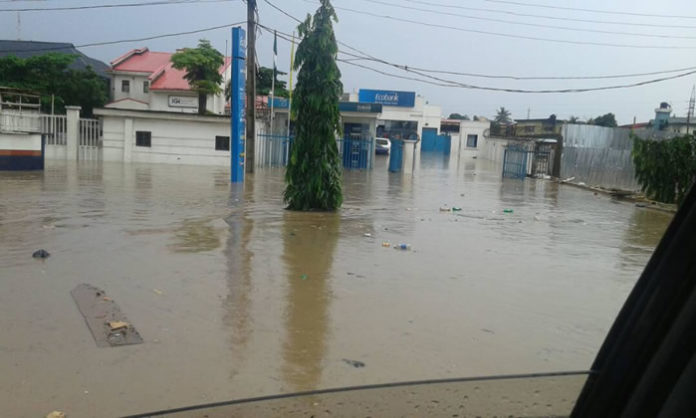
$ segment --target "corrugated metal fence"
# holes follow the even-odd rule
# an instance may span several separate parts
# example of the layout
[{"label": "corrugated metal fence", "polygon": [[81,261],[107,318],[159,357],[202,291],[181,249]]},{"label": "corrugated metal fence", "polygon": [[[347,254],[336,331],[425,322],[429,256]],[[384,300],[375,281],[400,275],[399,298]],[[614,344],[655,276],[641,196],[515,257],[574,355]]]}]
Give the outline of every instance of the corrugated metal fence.
[{"label": "corrugated metal fence", "polygon": [[563,148],[561,160],[561,178],[566,179],[574,176],[573,182],[583,182],[590,185],[627,190],[639,190],[640,186],[636,183],[634,168],[631,155],[633,145],[629,129],[609,128],[597,126],[568,124],[563,127]]}]

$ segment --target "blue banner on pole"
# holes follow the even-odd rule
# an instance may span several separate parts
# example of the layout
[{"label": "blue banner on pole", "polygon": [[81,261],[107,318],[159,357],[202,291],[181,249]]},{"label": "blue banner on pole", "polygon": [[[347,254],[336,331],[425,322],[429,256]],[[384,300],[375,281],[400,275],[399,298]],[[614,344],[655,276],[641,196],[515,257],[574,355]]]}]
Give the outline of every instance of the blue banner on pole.
[{"label": "blue banner on pole", "polygon": [[364,89],[359,89],[359,103],[372,103],[390,106],[407,107],[414,107],[416,94],[415,92],[393,91],[388,91]]},{"label": "blue banner on pole", "polygon": [[246,32],[240,27],[236,27],[232,29],[232,48],[231,91],[230,109],[231,119],[231,134],[230,138],[231,144],[231,182],[236,183],[244,181],[244,164],[245,158],[244,154],[245,144],[245,96],[246,76],[245,72],[246,64]]}]

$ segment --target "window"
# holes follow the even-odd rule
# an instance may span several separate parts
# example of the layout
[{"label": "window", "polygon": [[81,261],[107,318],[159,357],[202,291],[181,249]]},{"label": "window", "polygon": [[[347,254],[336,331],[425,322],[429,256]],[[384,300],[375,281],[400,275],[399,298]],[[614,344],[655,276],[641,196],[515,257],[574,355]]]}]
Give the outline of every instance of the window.
[{"label": "window", "polygon": [[535,126],[533,125],[527,125],[529,126],[524,126],[524,132],[527,133],[531,133],[535,132]]},{"label": "window", "polygon": [[125,93],[131,92],[130,91],[130,81],[128,80],[122,80],[121,85],[121,91]]},{"label": "window", "polygon": [[136,131],[136,146],[145,147],[151,147],[151,132],[147,131]]},{"label": "window", "polygon": [[465,145],[469,148],[476,148],[477,146],[478,135],[467,135],[467,145]]},{"label": "window", "polygon": [[149,93],[149,81],[144,81],[143,84],[143,93]]},{"label": "window", "polygon": [[228,151],[230,150],[230,137],[228,136],[216,136],[215,139],[215,150],[219,150]]}]

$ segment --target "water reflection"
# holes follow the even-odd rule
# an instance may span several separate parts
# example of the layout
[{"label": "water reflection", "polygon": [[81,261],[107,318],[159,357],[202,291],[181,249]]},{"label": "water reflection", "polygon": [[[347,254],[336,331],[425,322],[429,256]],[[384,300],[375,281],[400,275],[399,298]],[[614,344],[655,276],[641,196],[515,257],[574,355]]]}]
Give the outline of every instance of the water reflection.
[{"label": "water reflection", "polygon": [[331,299],[329,283],[340,223],[340,215],[336,213],[308,213],[286,212],[284,216],[283,232],[284,252],[283,256],[287,277],[287,305],[285,315],[285,328],[286,334],[283,349],[284,364],[282,370],[284,380],[294,390],[306,390],[316,388],[320,381],[323,361],[327,347],[327,334],[329,330],[329,307]]},{"label": "water reflection", "polygon": [[[223,319],[224,323],[231,328],[231,345],[234,356],[232,376],[238,372],[237,366],[243,363],[244,354],[252,332],[251,310],[252,302],[250,294],[252,290],[252,268],[251,264],[254,254],[249,248],[254,225],[253,220],[248,217],[240,206],[225,220],[229,226],[229,231],[225,251],[227,270],[227,280],[228,294],[223,303],[225,313]],[[243,185],[232,185],[230,201],[238,204],[250,195],[249,191],[245,192],[245,198],[241,197]]]},{"label": "water reflection", "polygon": [[655,247],[655,243],[659,242],[672,216],[671,214],[645,209],[633,210],[628,226],[626,228],[620,248],[621,254],[621,263],[622,267],[633,266],[639,263],[651,254]]}]

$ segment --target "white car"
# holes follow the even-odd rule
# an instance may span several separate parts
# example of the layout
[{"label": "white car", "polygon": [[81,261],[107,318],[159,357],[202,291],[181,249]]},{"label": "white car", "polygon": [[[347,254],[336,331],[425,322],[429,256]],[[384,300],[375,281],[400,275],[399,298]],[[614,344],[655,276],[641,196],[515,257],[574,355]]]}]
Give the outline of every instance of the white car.
[{"label": "white car", "polygon": [[378,154],[389,154],[391,146],[391,141],[387,138],[376,138],[375,143],[375,153]]}]

